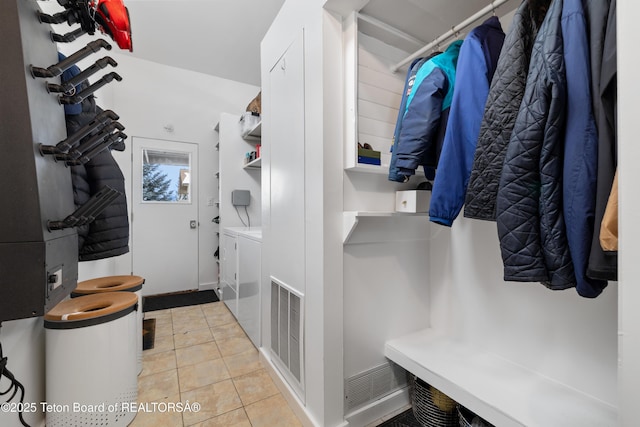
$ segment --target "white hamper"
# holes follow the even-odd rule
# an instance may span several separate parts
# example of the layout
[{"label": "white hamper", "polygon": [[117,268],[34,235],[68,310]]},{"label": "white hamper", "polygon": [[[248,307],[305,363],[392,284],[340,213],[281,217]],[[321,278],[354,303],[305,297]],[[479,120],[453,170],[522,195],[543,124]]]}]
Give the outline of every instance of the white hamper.
[{"label": "white hamper", "polygon": [[115,275],[96,278],[78,282],[76,289],[71,294],[72,298],[85,295],[108,292],[117,292],[121,291],[134,292],[138,297],[138,314],[136,322],[138,330],[137,335],[137,370],[138,376],[142,371],[143,347],[143,319],[144,321],[142,288],[145,281],[144,277],[133,275]]},{"label": "white hamper", "polygon": [[46,427],[95,426],[127,426],[137,413],[128,409],[137,404],[137,330],[136,323],[138,298],[134,292],[111,292],[83,296],[61,302],[45,315],[44,322],[46,337],[46,403],[58,410],[46,412]]}]

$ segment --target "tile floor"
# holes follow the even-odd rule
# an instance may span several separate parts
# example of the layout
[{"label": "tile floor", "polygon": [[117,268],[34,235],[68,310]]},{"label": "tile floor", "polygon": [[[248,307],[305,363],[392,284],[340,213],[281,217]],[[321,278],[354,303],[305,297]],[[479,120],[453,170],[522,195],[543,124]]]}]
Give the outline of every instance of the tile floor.
[{"label": "tile floor", "polygon": [[[297,427],[302,425],[288,405],[259,359],[259,354],[233,316],[222,302],[199,305],[144,313],[146,318],[156,318],[155,348],[143,351],[143,369],[138,378],[138,403],[149,402],[151,410],[138,413],[131,426],[176,427],[198,426],[203,427]],[[153,411],[153,408],[171,408],[163,403],[188,403],[190,408],[195,401],[202,407],[200,411],[173,412],[165,409]]]}]

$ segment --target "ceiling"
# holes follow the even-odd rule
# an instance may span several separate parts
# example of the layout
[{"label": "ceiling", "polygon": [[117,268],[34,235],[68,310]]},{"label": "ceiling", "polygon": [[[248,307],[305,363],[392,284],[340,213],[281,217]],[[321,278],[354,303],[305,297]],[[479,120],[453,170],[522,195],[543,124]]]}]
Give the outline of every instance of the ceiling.
[{"label": "ceiling", "polygon": [[[154,62],[186,69],[254,85],[260,86],[260,43],[285,0],[124,0],[130,13],[134,52],[125,54]],[[409,52],[415,51],[476,12],[491,4],[490,0],[357,0],[363,6],[361,12],[400,30],[408,36],[396,37],[398,46]],[[389,37],[389,32],[369,23],[361,22],[359,27],[361,31],[384,40]],[[521,0],[511,0],[497,11],[499,16],[516,8]],[[328,3],[348,3],[356,0],[329,0]]]},{"label": "ceiling", "polygon": [[254,85],[260,86],[260,43],[285,0],[124,0],[129,11],[132,29],[133,52],[129,55],[154,62],[177,67]]}]

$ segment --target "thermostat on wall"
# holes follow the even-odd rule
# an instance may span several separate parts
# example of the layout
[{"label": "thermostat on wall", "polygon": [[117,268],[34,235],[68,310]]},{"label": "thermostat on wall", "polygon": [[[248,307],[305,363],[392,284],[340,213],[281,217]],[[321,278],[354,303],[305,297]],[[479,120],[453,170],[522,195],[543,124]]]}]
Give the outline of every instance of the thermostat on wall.
[{"label": "thermostat on wall", "polygon": [[235,206],[248,206],[250,203],[250,191],[248,190],[233,190],[231,194],[232,198],[232,205]]}]

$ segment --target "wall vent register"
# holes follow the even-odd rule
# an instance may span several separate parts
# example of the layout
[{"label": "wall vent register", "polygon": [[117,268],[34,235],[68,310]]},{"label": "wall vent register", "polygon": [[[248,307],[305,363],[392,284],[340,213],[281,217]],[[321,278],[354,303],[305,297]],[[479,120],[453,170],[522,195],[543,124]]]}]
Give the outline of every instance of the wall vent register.
[{"label": "wall vent register", "polygon": [[304,381],[303,375],[304,363],[302,308],[303,310],[303,296],[284,284],[271,277],[271,308],[270,312],[271,320],[271,350],[277,366],[303,401]]}]

